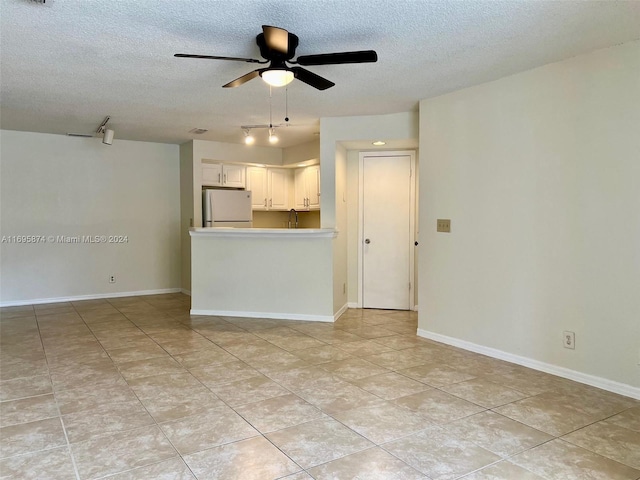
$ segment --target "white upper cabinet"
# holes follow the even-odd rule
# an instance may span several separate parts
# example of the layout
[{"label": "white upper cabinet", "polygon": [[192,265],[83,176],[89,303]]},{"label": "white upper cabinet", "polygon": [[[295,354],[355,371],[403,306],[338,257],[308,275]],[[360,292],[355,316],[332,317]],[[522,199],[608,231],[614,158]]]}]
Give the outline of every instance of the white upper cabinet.
[{"label": "white upper cabinet", "polygon": [[241,188],[245,188],[245,177],[246,167],[242,165],[223,165],[222,168],[223,182],[223,186],[230,187]]},{"label": "white upper cabinet", "polygon": [[269,198],[267,184],[267,169],[259,167],[247,167],[247,186],[246,188],[252,192],[252,210],[268,210],[268,202]]},{"label": "white upper cabinet", "polygon": [[316,210],[320,208],[320,171],[318,165],[296,169],[295,174],[295,208],[298,210]]},{"label": "white upper cabinet", "polygon": [[268,169],[267,175],[268,177],[268,189],[269,195],[268,208],[271,210],[289,210],[289,190],[291,171],[286,169]]},{"label": "white upper cabinet", "polygon": [[216,164],[202,163],[202,186],[215,186],[235,188],[245,188],[245,175],[246,167],[243,165],[221,164]]},{"label": "white upper cabinet", "polygon": [[252,199],[253,210],[287,210],[290,208],[289,197],[289,191],[291,183],[291,171],[287,169],[277,168],[247,167],[247,189],[252,191]]}]

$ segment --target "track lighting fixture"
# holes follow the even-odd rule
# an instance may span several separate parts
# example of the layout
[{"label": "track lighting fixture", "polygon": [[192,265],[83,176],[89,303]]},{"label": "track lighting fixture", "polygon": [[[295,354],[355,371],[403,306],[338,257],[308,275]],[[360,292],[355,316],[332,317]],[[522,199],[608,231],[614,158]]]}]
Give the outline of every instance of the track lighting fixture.
[{"label": "track lighting fixture", "polygon": [[105,128],[107,124],[110,119],[110,116],[106,116],[102,123],[96,131],[96,134],[103,136],[102,143],[108,145],[112,145],[114,136],[114,130]]},{"label": "track lighting fixture", "polygon": [[108,145],[112,145],[114,136],[114,131],[110,129],[105,129],[104,132],[102,143]]},{"label": "track lighting fixture", "polygon": [[250,130],[251,129],[248,128],[244,129],[245,137],[244,141],[246,145],[250,145],[254,144],[255,140],[255,138],[251,135]]},{"label": "track lighting fixture", "polygon": [[257,129],[258,130],[266,129],[269,143],[273,145],[279,142],[279,138],[276,133],[277,126],[262,124],[264,125],[248,125],[240,126],[244,133],[244,143],[247,145],[254,145],[256,140],[255,136],[253,135],[252,131]]},{"label": "track lighting fixture", "polygon": [[275,134],[274,129],[275,128],[271,127],[269,129],[269,143],[274,144],[278,142],[279,140],[277,136]]}]

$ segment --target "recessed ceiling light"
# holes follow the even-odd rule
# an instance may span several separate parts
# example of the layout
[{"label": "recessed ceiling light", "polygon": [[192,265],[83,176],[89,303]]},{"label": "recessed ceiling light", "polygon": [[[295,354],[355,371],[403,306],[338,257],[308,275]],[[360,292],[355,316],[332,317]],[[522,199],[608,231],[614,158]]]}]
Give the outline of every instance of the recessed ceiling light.
[{"label": "recessed ceiling light", "polygon": [[386,145],[386,142],[384,141],[378,140],[380,141],[375,141],[371,143],[375,146],[381,146]]}]

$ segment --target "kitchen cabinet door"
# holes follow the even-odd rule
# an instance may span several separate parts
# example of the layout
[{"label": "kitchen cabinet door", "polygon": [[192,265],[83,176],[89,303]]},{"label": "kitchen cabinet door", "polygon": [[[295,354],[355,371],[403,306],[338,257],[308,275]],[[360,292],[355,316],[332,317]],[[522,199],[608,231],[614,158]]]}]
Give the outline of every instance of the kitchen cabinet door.
[{"label": "kitchen cabinet door", "polygon": [[223,186],[237,188],[245,188],[245,171],[246,167],[243,165],[222,165],[222,182]]},{"label": "kitchen cabinet door", "polygon": [[295,172],[295,208],[298,210],[318,210],[320,207],[320,175],[319,166],[311,166],[298,169]]},{"label": "kitchen cabinet door", "polygon": [[311,210],[316,210],[320,209],[320,169],[318,165],[305,168],[306,172],[307,198],[307,207]]},{"label": "kitchen cabinet door", "polygon": [[202,185],[207,186],[214,186],[236,188],[245,188],[245,171],[246,167],[243,165],[232,165],[216,164],[202,163]]},{"label": "kitchen cabinet door", "polygon": [[289,208],[288,192],[289,188],[289,178],[290,170],[284,169],[268,169],[268,189],[269,193],[268,208],[270,210],[288,210]]},{"label": "kitchen cabinet door", "polygon": [[202,185],[209,186],[222,186],[222,164],[208,164],[202,163]]},{"label": "kitchen cabinet door", "polygon": [[299,211],[308,210],[307,201],[306,168],[300,168],[295,170],[295,183],[294,204],[294,208]]},{"label": "kitchen cabinet door", "polygon": [[269,198],[267,186],[267,171],[265,168],[257,167],[248,167],[246,172],[247,186],[247,190],[252,191],[252,210],[267,210],[268,206],[268,200]]}]

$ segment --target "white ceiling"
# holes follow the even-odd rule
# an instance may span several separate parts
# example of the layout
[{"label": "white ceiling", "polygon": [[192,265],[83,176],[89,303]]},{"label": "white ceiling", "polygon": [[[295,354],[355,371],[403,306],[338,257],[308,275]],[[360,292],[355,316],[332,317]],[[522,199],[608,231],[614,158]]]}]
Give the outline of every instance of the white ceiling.
[{"label": "white ceiling", "polygon": [[[640,1],[565,1],[287,0],[47,0],[43,5],[33,0],[1,0],[1,127],[7,129],[64,134],[68,132],[92,133],[107,114],[118,139],[181,143],[193,138],[239,143],[244,139],[240,125],[269,123],[268,86],[258,78],[236,89],[221,89],[222,85],[259,66],[250,63],[173,58],[174,52],[260,58],[255,39],[263,24],[278,26],[299,35],[298,55],[369,49],[377,50],[379,61],[372,64],[320,66],[307,68],[337,83],[331,90],[319,91],[296,80],[288,88],[290,127],[280,129],[281,147],[314,140],[320,117],[381,114],[415,110],[420,100],[602,48],[640,38]],[[276,89],[273,100],[273,124],[282,123],[284,116],[284,89]],[[194,127],[210,130],[199,136],[188,133]],[[266,132],[258,132],[258,144],[266,145]]]}]

